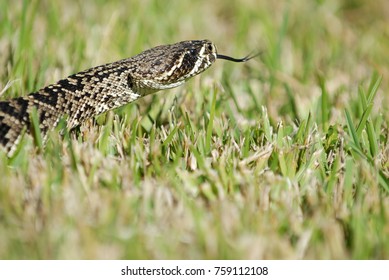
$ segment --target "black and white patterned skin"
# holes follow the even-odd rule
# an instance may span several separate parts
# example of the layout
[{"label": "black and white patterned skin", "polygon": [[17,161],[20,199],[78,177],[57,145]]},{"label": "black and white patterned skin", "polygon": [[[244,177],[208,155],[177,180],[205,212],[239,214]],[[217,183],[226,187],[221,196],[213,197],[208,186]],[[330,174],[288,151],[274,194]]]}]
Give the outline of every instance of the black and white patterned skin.
[{"label": "black and white patterned skin", "polygon": [[246,61],[252,58],[235,59],[224,55],[218,55],[215,45],[208,40],[194,40],[190,41],[183,41],[175,44],[158,46],[130,58],[92,68],[72,75],[26,96],[0,102],[0,144],[10,156],[14,153],[23,131],[30,132],[30,119],[31,113],[35,107],[38,114],[41,133],[44,138],[48,131],[56,126],[59,120],[66,115],[67,121],[67,127],[70,129],[90,118],[107,111],[127,104],[151,93],[179,86],[192,77],[202,72],[211,66],[217,58],[240,62]]}]

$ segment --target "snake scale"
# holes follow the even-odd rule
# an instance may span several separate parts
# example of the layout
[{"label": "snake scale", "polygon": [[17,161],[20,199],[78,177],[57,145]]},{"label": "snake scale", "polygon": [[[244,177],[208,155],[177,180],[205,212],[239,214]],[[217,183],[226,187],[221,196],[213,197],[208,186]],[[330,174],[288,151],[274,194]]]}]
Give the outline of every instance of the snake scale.
[{"label": "snake scale", "polygon": [[129,103],[154,92],[179,86],[192,77],[202,72],[208,68],[218,59],[223,59],[238,62],[244,62],[255,56],[248,56],[238,59],[217,53],[216,47],[210,40],[190,40],[168,45],[157,46],[132,57],[111,63],[95,67],[72,75],[26,96],[0,102],[0,145],[10,157],[14,152],[25,130],[28,134],[31,130],[31,114],[35,107],[38,116],[40,130],[44,139],[49,130],[55,127],[61,118],[66,117],[68,129],[72,129],[86,120],[97,115]]}]

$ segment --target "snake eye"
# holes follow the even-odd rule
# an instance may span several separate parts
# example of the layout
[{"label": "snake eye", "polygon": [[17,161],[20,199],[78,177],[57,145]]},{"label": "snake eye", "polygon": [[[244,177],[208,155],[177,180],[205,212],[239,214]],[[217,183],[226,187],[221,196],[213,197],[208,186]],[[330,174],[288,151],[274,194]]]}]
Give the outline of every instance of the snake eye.
[{"label": "snake eye", "polygon": [[189,51],[191,55],[195,56],[196,54],[196,50],[194,49],[190,49]]},{"label": "snake eye", "polygon": [[207,47],[210,52],[214,51],[213,50],[213,46],[210,44],[209,43],[208,47]]}]

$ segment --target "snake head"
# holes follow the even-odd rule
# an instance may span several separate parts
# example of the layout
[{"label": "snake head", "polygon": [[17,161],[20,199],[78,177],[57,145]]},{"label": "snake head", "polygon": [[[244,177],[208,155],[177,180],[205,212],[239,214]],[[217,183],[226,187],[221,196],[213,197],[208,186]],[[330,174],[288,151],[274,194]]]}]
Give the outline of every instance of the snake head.
[{"label": "snake head", "polygon": [[190,40],[184,41],[169,45],[158,46],[143,52],[128,60],[131,74],[131,79],[136,86],[136,90],[142,95],[148,94],[160,90],[176,87],[182,84],[187,80],[192,77],[199,74],[207,69],[218,59],[223,59],[235,62],[243,62],[255,57],[250,55],[240,59],[233,58],[225,55],[218,54],[216,47],[210,40]]},{"label": "snake head", "polygon": [[138,88],[143,89],[147,89],[153,91],[176,87],[182,84],[190,78],[202,72],[208,68],[215,62],[217,57],[215,45],[208,40],[192,40],[190,41],[183,41],[175,44],[158,46],[143,52],[134,57],[129,59],[129,65],[137,65],[130,70],[132,78],[136,83]]},{"label": "snake head", "polygon": [[216,60],[217,56],[217,52],[216,47],[211,41],[207,40],[194,40],[190,41],[184,41],[173,45],[178,58],[176,62],[169,72],[172,74],[169,78],[174,80],[181,81],[181,80],[185,81],[190,78],[194,76],[199,74],[209,68]]}]

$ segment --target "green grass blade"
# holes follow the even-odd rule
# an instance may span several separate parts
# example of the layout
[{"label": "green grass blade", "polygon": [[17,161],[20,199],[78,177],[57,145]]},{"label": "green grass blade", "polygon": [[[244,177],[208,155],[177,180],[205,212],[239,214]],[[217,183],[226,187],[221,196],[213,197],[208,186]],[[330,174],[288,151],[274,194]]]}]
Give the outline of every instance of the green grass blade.
[{"label": "green grass blade", "polygon": [[359,86],[358,89],[358,94],[360,103],[358,103],[362,105],[362,109],[363,111],[366,110],[366,109],[368,102],[366,98],[366,94],[362,86]]},{"label": "green grass blade", "polygon": [[375,97],[382,80],[382,76],[378,76],[377,72],[376,74],[375,72],[372,78],[368,91],[367,101],[368,103],[372,103]]},{"label": "green grass blade", "polygon": [[367,127],[367,132],[369,143],[370,153],[371,157],[375,158],[378,153],[379,148],[378,143],[378,138],[374,129],[374,127],[371,121],[367,120],[366,129]]},{"label": "green grass blade", "polygon": [[328,129],[328,124],[330,111],[329,98],[328,91],[327,91],[324,78],[321,76],[319,76],[319,83],[321,90],[321,122],[323,129],[323,130],[325,133]]},{"label": "green grass blade", "polygon": [[383,187],[385,191],[389,194],[389,180],[382,171],[379,171],[379,184]]},{"label": "green grass blade", "polygon": [[179,128],[179,125],[176,125],[173,129],[169,134],[165,140],[163,141],[162,146],[166,148],[172,141],[174,136],[175,136]]},{"label": "green grass blade", "polygon": [[110,147],[110,136],[112,132],[113,124],[113,116],[114,116],[112,112],[111,112],[107,114],[106,122],[104,126],[103,127],[101,135],[98,143],[98,147],[101,152],[106,155],[107,154],[109,153]]},{"label": "green grass blade", "polygon": [[356,134],[360,137],[362,133],[362,130],[366,127],[366,123],[370,115],[371,111],[373,107],[373,104],[371,103],[369,103],[364,111],[361,119],[358,125],[356,130]]},{"label": "green grass blade", "polygon": [[349,129],[349,133],[353,140],[353,143],[356,148],[361,152],[362,152],[362,150],[360,144],[359,139],[352,121],[349,111],[346,108],[345,110],[347,125]]},{"label": "green grass blade", "polygon": [[34,107],[30,115],[31,123],[31,130],[34,141],[35,146],[37,147],[39,152],[42,152],[43,150],[43,140],[39,124],[39,116],[37,111],[35,107]]},{"label": "green grass blade", "polygon": [[266,107],[262,106],[262,118],[264,129],[263,127],[265,134],[266,138],[268,141],[269,142],[273,142],[273,127],[271,126],[269,118]]},{"label": "green grass blade", "polygon": [[211,106],[209,121],[207,126],[206,133],[206,138],[205,147],[207,155],[209,153],[211,148],[211,144],[213,129],[214,117],[215,119],[216,104],[217,90],[216,87],[213,91],[213,96]]}]

